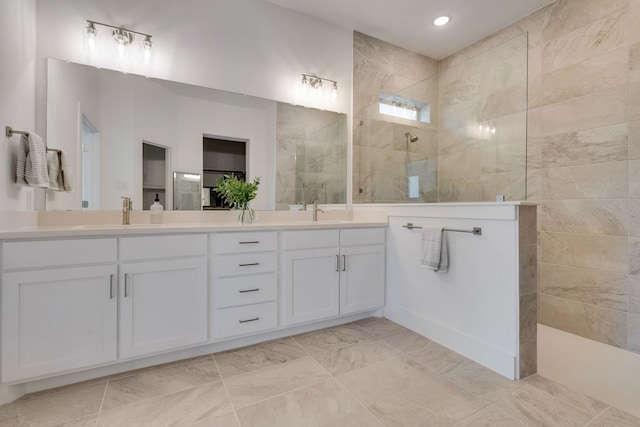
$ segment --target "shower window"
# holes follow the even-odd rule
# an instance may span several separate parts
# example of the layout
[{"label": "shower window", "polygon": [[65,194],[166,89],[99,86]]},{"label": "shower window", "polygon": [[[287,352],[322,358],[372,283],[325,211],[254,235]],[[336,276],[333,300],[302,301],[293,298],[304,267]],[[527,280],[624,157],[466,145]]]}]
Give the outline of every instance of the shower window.
[{"label": "shower window", "polygon": [[379,104],[379,113],[385,115],[403,119],[425,123],[430,123],[430,104],[416,100],[405,98],[400,96],[381,93]]}]

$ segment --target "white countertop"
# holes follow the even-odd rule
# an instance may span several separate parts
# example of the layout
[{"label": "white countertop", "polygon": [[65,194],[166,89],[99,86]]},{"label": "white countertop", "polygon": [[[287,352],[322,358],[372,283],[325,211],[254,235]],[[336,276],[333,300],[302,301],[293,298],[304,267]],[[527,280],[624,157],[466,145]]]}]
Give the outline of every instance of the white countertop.
[{"label": "white countertop", "polygon": [[[283,217],[276,217],[272,215],[263,219],[258,219],[250,224],[241,224],[234,220],[226,217],[211,221],[203,220],[203,217],[183,218],[185,222],[177,222],[177,218],[167,218],[168,221],[162,224],[149,224],[144,216],[132,217],[133,224],[123,225],[111,222],[100,221],[100,216],[96,222],[89,221],[85,218],[81,221],[70,215],[63,215],[65,220],[51,219],[41,219],[37,225],[18,227],[0,230],[0,239],[6,240],[13,239],[21,239],[108,236],[131,235],[144,235],[178,233],[195,233],[282,230],[302,230],[348,228],[387,227],[388,223],[386,215],[353,215],[320,219],[316,222],[296,216]],[[108,218],[113,221],[113,215]]]}]

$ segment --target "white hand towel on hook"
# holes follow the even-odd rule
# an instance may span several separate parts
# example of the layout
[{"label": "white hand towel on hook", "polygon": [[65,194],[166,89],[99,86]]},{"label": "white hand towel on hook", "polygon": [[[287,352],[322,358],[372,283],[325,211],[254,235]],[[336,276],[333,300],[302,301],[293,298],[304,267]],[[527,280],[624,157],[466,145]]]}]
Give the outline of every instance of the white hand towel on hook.
[{"label": "white hand towel on hook", "polygon": [[446,238],[444,234],[443,228],[431,227],[427,227],[423,229],[421,251],[422,258],[421,260],[423,265],[434,271],[448,272],[448,258]]},{"label": "white hand towel on hook", "polygon": [[23,134],[21,138],[18,153],[16,168],[16,182],[19,184],[26,184],[33,187],[49,188],[49,178],[47,168],[46,147],[41,137],[34,133],[30,133],[27,135]]}]

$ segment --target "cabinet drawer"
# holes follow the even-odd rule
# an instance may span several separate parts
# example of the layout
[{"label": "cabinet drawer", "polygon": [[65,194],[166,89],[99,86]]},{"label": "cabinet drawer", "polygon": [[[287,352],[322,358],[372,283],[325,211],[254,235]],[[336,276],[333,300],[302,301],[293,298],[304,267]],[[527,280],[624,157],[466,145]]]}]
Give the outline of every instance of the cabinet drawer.
[{"label": "cabinet drawer", "polygon": [[266,232],[246,232],[224,233],[217,233],[212,235],[211,244],[211,253],[221,254],[226,253],[240,253],[266,251],[273,251],[277,250],[277,233],[268,231]]},{"label": "cabinet drawer", "polygon": [[214,280],[214,307],[220,308],[273,301],[277,299],[277,276],[275,272],[273,273],[259,274],[253,275],[218,278]]},{"label": "cabinet drawer", "polygon": [[232,276],[273,272],[277,271],[277,256],[275,252],[259,252],[255,253],[240,254],[224,255],[219,255],[214,257],[213,273],[217,277]]},{"label": "cabinet drawer", "polygon": [[5,242],[2,247],[3,259],[3,268],[7,270],[12,269],[25,269],[100,263],[115,262],[117,258],[117,246],[115,238],[104,238],[102,239],[49,240],[21,242]]},{"label": "cabinet drawer", "polygon": [[339,230],[335,229],[330,230],[316,230],[294,231],[284,232],[284,244],[285,250],[322,248],[331,247],[337,247],[339,244]]},{"label": "cabinet drawer", "polygon": [[386,228],[362,228],[360,229],[344,229],[340,230],[340,246],[357,246],[379,244],[384,244],[385,240]]},{"label": "cabinet drawer", "polygon": [[120,257],[122,261],[131,261],[152,259],[182,257],[204,255],[207,253],[207,236],[204,234],[188,234],[186,235],[169,235],[157,236],[129,237],[121,238],[120,243]]},{"label": "cabinet drawer", "polygon": [[277,328],[277,302],[271,302],[216,310],[214,316],[214,328],[216,338],[222,338],[253,333]]}]

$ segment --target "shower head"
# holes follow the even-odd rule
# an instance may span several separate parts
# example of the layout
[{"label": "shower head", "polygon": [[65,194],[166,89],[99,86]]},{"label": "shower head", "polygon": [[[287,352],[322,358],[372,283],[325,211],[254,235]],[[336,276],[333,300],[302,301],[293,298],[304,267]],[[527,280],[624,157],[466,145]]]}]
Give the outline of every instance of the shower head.
[{"label": "shower head", "polygon": [[405,137],[406,137],[408,142],[415,143],[419,139],[417,136],[410,132],[406,132],[408,133],[405,133]]}]

